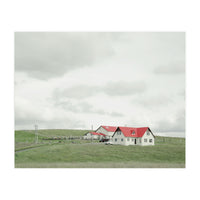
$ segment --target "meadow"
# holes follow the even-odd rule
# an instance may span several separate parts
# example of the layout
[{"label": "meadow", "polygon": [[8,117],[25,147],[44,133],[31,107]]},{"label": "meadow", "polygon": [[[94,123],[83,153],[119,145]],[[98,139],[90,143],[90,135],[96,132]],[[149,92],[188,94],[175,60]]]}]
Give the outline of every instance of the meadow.
[{"label": "meadow", "polygon": [[[15,167],[18,168],[87,168],[185,168],[185,138],[156,137],[155,146],[132,146],[110,145],[106,145],[95,140],[83,140],[78,138],[78,136],[82,136],[88,130],[38,130],[38,142],[36,143],[34,131],[26,130],[22,131],[15,131]],[[76,135],[77,139],[68,139],[71,137],[75,137]]]}]

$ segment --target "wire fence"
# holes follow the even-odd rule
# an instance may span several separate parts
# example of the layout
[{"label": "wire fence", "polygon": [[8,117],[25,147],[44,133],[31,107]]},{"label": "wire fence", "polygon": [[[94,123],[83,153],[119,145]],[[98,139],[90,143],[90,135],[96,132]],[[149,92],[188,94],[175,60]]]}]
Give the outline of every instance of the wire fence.
[{"label": "wire fence", "polygon": [[160,137],[155,137],[155,141],[158,145],[159,142],[160,144],[165,143],[185,143],[185,138],[181,138],[169,137],[164,137],[158,136]]}]

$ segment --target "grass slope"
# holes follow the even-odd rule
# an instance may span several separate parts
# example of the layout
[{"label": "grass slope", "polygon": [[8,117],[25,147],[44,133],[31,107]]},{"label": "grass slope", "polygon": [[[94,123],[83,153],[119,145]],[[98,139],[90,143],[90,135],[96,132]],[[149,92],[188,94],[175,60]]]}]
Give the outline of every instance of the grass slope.
[{"label": "grass slope", "polygon": [[[74,142],[66,140],[61,142],[57,141],[50,142],[48,141],[43,142],[42,138],[39,139],[40,145],[39,147],[23,151],[15,152],[15,166],[18,167],[61,167],[59,168],[66,167],[185,167],[185,139],[175,138],[156,137],[156,146],[130,146],[110,145],[106,145],[99,143],[91,143],[91,141],[79,140],[75,140]],[[26,144],[32,147],[35,147],[34,140],[35,135],[28,131],[15,131],[15,140],[17,148],[20,149],[20,144],[25,146],[21,149],[26,148]],[[42,132],[45,132],[47,136],[58,134],[60,136],[64,134],[72,135],[72,131],[68,130],[46,130]],[[75,135],[82,135],[87,131],[73,130]]]},{"label": "grass slope", "polygon": [[[15,131],[15,151],[19,151],[20,150],[34,147],[39,146],[46,144],[52,144],[60,142],[58,141],[46,141],[43,139],[48,139],[48,138],[64,136],[66,137],[73,136],[82,136],[88,131],[86,130],[70,130],[56,129],[54,130],[38,130],[38,143],[40,144],[35,144],[35,131],[33,130],[25,130]],[[65,143],[72,143],[72,141],[65,141]],[[87,142],[85,141],[80,141],[83,142]],[[77,140],[76,143],[78,142]]]}]

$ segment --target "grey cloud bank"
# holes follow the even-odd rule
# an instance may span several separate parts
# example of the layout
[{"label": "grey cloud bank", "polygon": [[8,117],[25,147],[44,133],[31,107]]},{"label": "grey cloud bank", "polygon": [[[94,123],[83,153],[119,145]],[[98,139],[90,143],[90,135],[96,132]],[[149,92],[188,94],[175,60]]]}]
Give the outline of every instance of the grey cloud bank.
[{"label": "grey cloud bank", "polygon": [[96,62],[101,62],[105,58],[110,56],[114,53],[111,44],[110,46],[109,34],[105,33],[100,34],[84,33],[64,33],[32,32],[28,33],[26,32],[16,32],[15,35],[15,70],[20,71],[26,72],[29,76],[34,77],[40,79],[47,79],[51,78],[58,77],[71,70],[74,70],[81,67],[90,66]]}]

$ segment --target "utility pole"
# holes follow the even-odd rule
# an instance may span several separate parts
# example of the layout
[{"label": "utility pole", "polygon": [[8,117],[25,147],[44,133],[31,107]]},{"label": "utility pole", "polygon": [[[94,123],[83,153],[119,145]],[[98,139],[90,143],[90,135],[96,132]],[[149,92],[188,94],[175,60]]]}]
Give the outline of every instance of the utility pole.
[{"label": "utility pole", "polygon": [[38,125],[35,125],[35,143],[38,143]]}]

